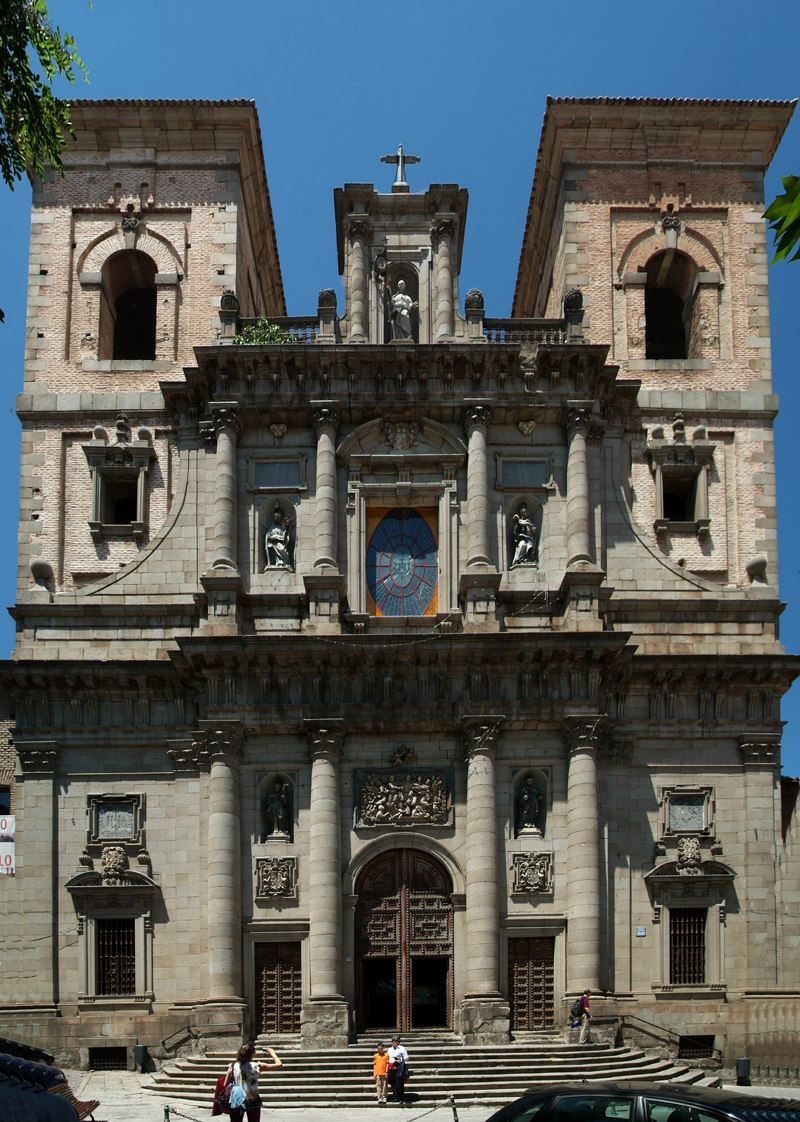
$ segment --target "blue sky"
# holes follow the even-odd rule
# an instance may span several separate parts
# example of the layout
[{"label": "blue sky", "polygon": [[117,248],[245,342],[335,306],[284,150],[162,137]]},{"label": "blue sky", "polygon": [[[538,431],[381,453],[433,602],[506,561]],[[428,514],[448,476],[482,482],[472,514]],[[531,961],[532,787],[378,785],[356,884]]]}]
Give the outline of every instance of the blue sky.
[{"label": "blue sky", "polygon": [[[50,0],[53,21],[74,35],[90,73],[90,85],[78,84],[73,96],[104,98],[253,98],[258,106],[289,314],[313,312],[320,287],[338,286],[332,189],[346,181],[372,181],[387,190],[393,174],[379,159],[400,143],[423,161],[408,171],[413,190],[434,182],[458,182],[471,192],[460,289],[482,288],[489,316],[509,314],[546,95],[756,98],[795,98],[800,92],[796,45],[800,38],[800,3],[778,0],[764,8],[737,0],[663,4],[650,0],[572,0],[568,3],[408,0],[401,3],[244,0],[226,5],[208,0],[166,0],[134,9],[115,0]],[[19,436],[13,397],[21,389],[30,197],[26,183],[12,193],[0,187],[3,255],[0,300],[7,321],[0,329],[0,452],[4,483],[0,491],[0,524],[7,526],[8,548],[0,554],[0,601],[14,602]],[[800,262],[770,270],[774,376],[782,410],[777,426],[781,595],[788,603],[780,633],[788,651],[800,653],[800,522],[797,502],[800,447],[792,427],[800,409],[795,357],[800,287]],[[800,690],[797,684],[784,702],[784,772],[800,774]],[[776,194],[780,176],[800,171],[800,112],[792,122],[767,178],[768,194]],[[0,658],[14,646],[13,620],[0,618]]]}]

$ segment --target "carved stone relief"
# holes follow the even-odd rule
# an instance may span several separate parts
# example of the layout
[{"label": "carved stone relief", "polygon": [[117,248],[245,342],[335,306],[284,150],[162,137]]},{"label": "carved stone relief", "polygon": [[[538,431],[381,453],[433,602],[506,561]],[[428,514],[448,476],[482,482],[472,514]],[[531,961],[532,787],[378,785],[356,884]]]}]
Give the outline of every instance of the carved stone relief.
[{"label": "carved stone relief", "polygon": [[277,898],[294,899],[297,895],[297,857],[265,857],[256,859],[256,899],[273,899]]},{"label": "carved stone relief", "polygon": [[446,825],[450,823],[451,814],[447,772],[441,771],[431,771],[364,772],[357,775],[358,799],[358,825],[371,827],[385,825],[404,827],[421,824]]},{"label": "carved stone relief", "polygon": [[389,762],[392,767],[417,763],[417,753],[413,747],[399,746],[393,749],[390,756]]},{"label": "carved stone relief", "polygon": [[695,838],[681,838],[678,842],[678,852],[677,871],[682,875],[699,875],[703,873],[702,862],[702,854],[699,840]]},{"label": "carved stone relief", "polygon": [[417,445],[420,425],[416,423],[397,422],[399,423],[385,423],[383,428],[384,440],[386,445],[396,450],[405,450]]},{"label": "carved stone relief", "polygon": [[552,892],[552,869],[553,865],[552,854],[548,853],[519,853],[512,856],[513,884],[512,892],[516,894],[542,894]]}]

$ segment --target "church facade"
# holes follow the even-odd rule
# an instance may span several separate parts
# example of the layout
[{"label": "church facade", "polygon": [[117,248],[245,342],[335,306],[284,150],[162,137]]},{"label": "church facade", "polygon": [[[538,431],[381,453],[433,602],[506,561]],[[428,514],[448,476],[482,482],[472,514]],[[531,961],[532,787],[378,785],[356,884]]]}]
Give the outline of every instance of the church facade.
[{"label": "church facade", "polygon": [[107,1049],[144,1044],[161,1058],[258,1034],[336,1048],[372,1029],[456,1032],[465,1043],[490,1044],[562,1026],[575,994],[592,988],[596,1015],[638,1017],[726,1056],[790,1057],[799,1037],[797,782],[780,777],[780,700],[799,670],[780,644],[767,265],[763,178],[794,108],[792,103],[562,99],[547,104],[510,319],[490,319],[479,289],[458,295],[469,195],[456,183],[410,188],[400,150],[395,184],[347,183],[333,191],[341,289],[321,288],[316,314],[288,318],[256,112],[251,102],[76,102],[64,176],[34,183],[27,358],[21,395],[22,478],[15,652],[1,667],[15,758],[0,757],[16,834],[16,874],[0,883],[4,980],[0,1031],[53,1049],[64,1063],[95,1063]]}]

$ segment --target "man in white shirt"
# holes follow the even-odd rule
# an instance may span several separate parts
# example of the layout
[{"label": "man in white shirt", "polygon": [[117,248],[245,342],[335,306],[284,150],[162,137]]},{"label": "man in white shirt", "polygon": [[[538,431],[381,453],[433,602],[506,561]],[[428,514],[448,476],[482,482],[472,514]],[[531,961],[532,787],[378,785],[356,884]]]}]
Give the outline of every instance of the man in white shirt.
[{"label": "man in white shirt", "polygon": [[392,1038],[392,1046],[387,1050],[390,1060],[389,1077],[394,1101],[405,1106],[405,1093],[404,1088],[407,1075],[408,1052],[400,1042],[399,1035]]}]

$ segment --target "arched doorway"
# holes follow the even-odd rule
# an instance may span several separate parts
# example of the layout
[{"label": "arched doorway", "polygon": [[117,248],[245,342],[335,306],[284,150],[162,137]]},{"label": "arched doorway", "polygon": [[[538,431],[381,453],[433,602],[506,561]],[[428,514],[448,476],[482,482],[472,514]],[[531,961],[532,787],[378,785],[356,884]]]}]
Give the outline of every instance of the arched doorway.
[{"label": "arched doorway", "polygon": [[452,881],[444,866],[428,854],[414,849],[397,849],[376,857],[361,873],[356,886],[357,896],[355,935],[358,1031],[381,1029],[410,1030],[448,1028],[452,1025],[453,926]]}]

